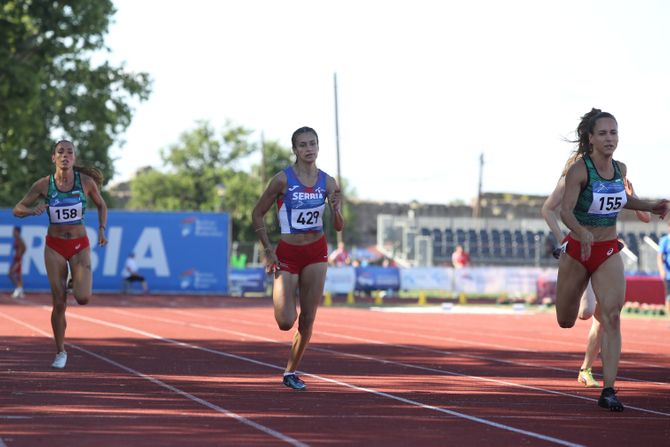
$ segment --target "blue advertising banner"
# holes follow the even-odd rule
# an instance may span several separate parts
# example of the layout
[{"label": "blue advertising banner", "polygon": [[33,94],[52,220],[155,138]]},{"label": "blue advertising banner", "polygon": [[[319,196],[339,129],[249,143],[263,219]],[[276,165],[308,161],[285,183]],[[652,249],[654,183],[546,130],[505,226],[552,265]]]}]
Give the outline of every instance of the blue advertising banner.
[{"label": "blue advertising banner", "polygon": [[400,278],[399,269],[394,267],[387,267],[370,266],[366,267],[360,267],[356,268],[356,290],[370,291],[375,290],[399,290],[400,286]]},{"label": "blue advertising banner", "polygon": [[[125,262],[130,253],[134,253],[139,273],[145,277],[152,291],[172,293],[206,293],[223,294],[228,293],[230,232],[230,219],[228,213],[182,212],[140,212],[109,210],[107,228],[108,245],[104,247],[97,246],[97,212],[93,209],[87,212],[85,224],[91,245],[91,257],[93,273],[93,288],[97,291],[119,291],[122,286],[122,275]],[[0,209],[0,290],[11,290],[12,286],[7,275],[12,255],[12,230],[15,225],[21,226],[21,234],[27,249],[22,266],[26,291],[49,290],[43,254],[48,222],[46,215],[21,219],[15,218],[9,209]]]},{"label": "blue advertising banner", "polygon": [[243,294],[247,292],[266,292],[266,285],[269,280],[264,267],[260,267],[258,268],[244,268],[240,269],[234,268],[230,270],[230,292],[236,294]]}]

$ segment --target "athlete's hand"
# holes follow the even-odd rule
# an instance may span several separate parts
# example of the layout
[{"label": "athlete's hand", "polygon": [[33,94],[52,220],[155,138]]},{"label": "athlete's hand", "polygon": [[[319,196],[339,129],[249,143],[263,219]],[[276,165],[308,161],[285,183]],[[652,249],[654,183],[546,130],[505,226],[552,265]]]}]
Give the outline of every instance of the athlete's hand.
[{"label": "athlete's hand", "polygon": [[31,213],[32,215],[37,216],[42,214],[47,210],[48,206],[46,203],[42,203],[37,205],[32,209]]},{"label": "athlete's hand", "polygon": [[559,258],[560,260],[560,255],[563,251],[563,247],[560,245],[554,248],[552,252],[553,257],[558,260]]},{"label": "athlete's hand", "polygon": [[98,245],[101,246],[105,246],[108,242],[105,235],[105,229],[101,227],[100,229],[99,227],[98,240]]},{"label": "athlete's hand", "polygon": [[332,193],[328,196],[329,203],[334,211],[336,211],[340,212],[341,210],[341,201],[342,199],[341,190],[337,189]]},{"label": "athlete's hand", "polygon": [[279,261],[273,248],[270,247],[265,249],[265,268],[267,275],[272,273],[277,274],[279,270]]},{"label": "athlete's hand", "polygon": [[651,210],[651,213],[658,215],[659,215],[660,219],[664,219],[666,215],[670,212],[670,201],[664,199],[655,203]]},{"label": "athlete's hand", "polygon": [[581,248],[581,260],[586,261],[590,258],[591,252],[591,247],[593,243],[593,234],[587,230],[583,230],[579,235],[580,242]]},{"label": "athlete's hand", "polygon": [[631,196],[635,196],[635,194],[632,183],[627,179],[629,178],[624,178],[624,188],[626,193]]}]

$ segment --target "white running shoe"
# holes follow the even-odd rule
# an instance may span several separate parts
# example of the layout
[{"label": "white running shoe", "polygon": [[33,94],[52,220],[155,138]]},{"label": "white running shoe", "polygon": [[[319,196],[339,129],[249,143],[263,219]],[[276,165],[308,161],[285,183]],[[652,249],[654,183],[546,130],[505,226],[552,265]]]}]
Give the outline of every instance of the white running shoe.
[{"label": "white running shoe", "polygon": [[67,358],[67,352],[63,351],[58,353],[57,354],[52,364],[52,368],[62,369],[66,366]]},{"label": "white running shoe", "polygon": [[15,288],[11,296],[14,299],[18,299],[21,297],[22,291],[20,288]]}]

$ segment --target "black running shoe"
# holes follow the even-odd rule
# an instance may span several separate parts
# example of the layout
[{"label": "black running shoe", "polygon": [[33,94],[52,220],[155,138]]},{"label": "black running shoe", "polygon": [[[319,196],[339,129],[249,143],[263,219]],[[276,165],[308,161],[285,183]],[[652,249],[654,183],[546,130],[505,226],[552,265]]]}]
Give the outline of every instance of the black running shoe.
[{"label": "black running shoe", "polygon": [[306,384],[299,378],[297,374],[293,373],[294,374],[290,374],[284,375],[283,380],[284,385],[295,390],[302,391],[307,389]]},{"label": "black running shoe", "polygon": [[611,387],[607,387],[602,390],[601,395],[598,401],[598,405],[601,407],[606,408],[614,412],[621,412],[624,410],[624,406],[621,403],[616,396],[616,391]]}]

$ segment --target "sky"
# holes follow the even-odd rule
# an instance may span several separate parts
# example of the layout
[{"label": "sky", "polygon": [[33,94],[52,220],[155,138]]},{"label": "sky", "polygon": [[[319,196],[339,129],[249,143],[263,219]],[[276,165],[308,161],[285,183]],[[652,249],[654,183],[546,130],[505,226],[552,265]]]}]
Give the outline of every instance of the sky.
[{"label": "sky", "polygon": [[130,70],[150,73],[154,90],[147,102],[135,103],[135,115],[122,144],[113,147],[117,173],[111,184],[129,180],[141,166],[164,169],[159,153],[204,119],[220,130],[227,121],[254,131],[252,140],[274,140],[289,148],[292,131],[306,125],[318,130],[320,143],[318,167],[337,178],[334,77],[337,73],[340,159],[340,175],[362,200],[443,204],[459,201],[470,203],[478,195],[479,159],[483,153],[482,191],[547,195],[553,190],[565,162],[575,146],[565,140],[574,138],[579,118],[594,106],[614,114],[619,124],[620,142],[614,158],[623,161],[639,196],[650,198],[670,197],[670,183],[667,176],[670,146],[670,3],[663,0],[563,0],[559,2],[479,0],[457,1],[396,0],[279,1],[267,0],[114,0],[117,11],[105,42],[110,49],[107,59]]}]

